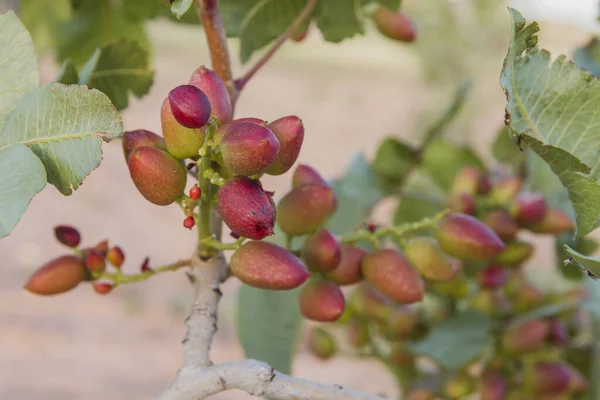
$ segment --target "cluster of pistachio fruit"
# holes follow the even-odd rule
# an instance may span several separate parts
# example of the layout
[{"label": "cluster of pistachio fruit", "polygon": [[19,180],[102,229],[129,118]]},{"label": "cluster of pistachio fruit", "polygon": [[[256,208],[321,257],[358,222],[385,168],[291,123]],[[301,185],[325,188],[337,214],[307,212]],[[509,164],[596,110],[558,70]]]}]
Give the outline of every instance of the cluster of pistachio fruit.
[{"label": "cluster of pistachio fruit", "polygon": [[[389,293],[377,280],[369,279],[368,258],[363,258],[362,270],[367,279],[350,291],[348,307],[335,325],[313,327],[309,335],[308,348],[319,358],[328,359],[339,352],[380,358],[394,375],[402,374],[409,379],[401,383],[408,386],[405,398],[410,400],[465,399],[474,395],[483,400],[555,400],[586,399],[588,386],[586,377],[594,351],[588,342],[590,329],[581,306],[588,293],[579,286],[561,293],[545,292],[529,282],[524,271],[524,264],[533,254],[534,246],[519,237],[519,232],[558,235],[574,231],[572,219],[562,211],[549,207],[542,195],[522,190],[522,180],[508,174],[489,175],[469,166],[458,172],[449,190],[446,205],[456,213],[441,222],[436,235],[425,236],[418,232],[407,237],[398,244],[406,257],[403,262],[412,265],[425,280],[425,302],[407,305],[398,297],[399,289]],[[474,310],[488,316],[493,325],[489,348],[457,370],[449,371],[435,363],[426,363],[428,357],[412,346],[428,337],[438,326],[459,313]],[[405,279],[401,282],[415,293],[422,291],[420,279]],[[419,382],[437,372],[441,382],[433,387],[421,386]],[[528,313],[541,309],[551,310],[554,304],[556,312],[524,318]],[[474,220],[483,223],[490,230],[483,230]],[[387,268],[377,265],[378,271]]]}]

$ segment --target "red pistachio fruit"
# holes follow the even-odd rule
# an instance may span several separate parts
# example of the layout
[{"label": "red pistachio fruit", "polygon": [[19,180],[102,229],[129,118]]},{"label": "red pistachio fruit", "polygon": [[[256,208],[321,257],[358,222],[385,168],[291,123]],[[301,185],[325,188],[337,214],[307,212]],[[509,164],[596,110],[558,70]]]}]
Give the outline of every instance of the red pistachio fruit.
[{"label": "red pistachio fruit", "polygon": [[424,290],[424,283],[420,275],[403,254],[396,250],[392,249],[381,249],[368,254],[364,257],[361,265],[361,269],[366,280],[370,282],[374,287],[390,298],[404,304],[412,303],[423,300]]},{"label": "red pistachio fruit", "polygon": [[177,122],[186,127],[192,129],[197,129],[203,127],[207,123],[211,113],[211,105],[207,96],[203,91],[192,85],[180,85],[170,91],[168,97],[171,110]]},{"label": "red pistachio fruit", "polygon": [[241,176],[236,176],[230,180],[223,186],[219,189],[217,206],[224,222],[231,230],[240,236],[257,240],[262,239],[273,234],[276,215],[276,209],[273,201],[270,195],[264,191],[259,181]]},{"label": "red pistachio fruit", "polygon": [[324,322],[331,322],[340,318],[344,311],[345,307],[345,299],[339,287],[333,282],[317,278],[312,278],[303,285],[299,293],[299,299],[300,311],[305,318],[315,321]]},{"label": "red pistachio fruit", "polygon": [[326,278],[333,281],[339,285],[351,285],[360,282],[363,278],[360,267],[363,257],[368,253],[364,250],[355,246],[341,245],[341,259],[339,265],[332,271],[325,274]]},{"label": "red pistachio fruit", "polygon": [[340,244],[336,237],[329,231],[324,229],[319,231],[306,240],[302,249],[302,258],[309,269],[314,272],[325,273],[333,271],[339,264],[341,260],[341,253]]},{"label": "red pistachio fruit", "polygon": [[231,270],[232,274],[245,283],[251,286],[263,289],[276,290],[289,290],[298,287],[308,279],[309,274],[303,263],[294,255],[284,248],[268,242],[256,241],[244,243],[232,256],[231,261]]},{"label": "red pistachio fruit", "polygon": [[474,217],[469,215],[458,213],[454,213],[443,219],[438,226],[437,237],[440,246],[443,251],[452,256],[463,260],[478,261],[483,261],[488,260],[498,255],[505,249],[505,245],[492,229]]},{"label": "red pistachio fruit", "polygon": [[72,255],[64,255],[49,262],[36,271],[29,279],[24,287],[29,292],[40,295],[52,295],[66,292],[74,288],[87,277],[86,267],[81,259]]},{"label": "red pistachio fruit", "polygon": [[54,232],[55,236],[60,243],[64,245],[72,248],[76,247],[80,244],[81,240],[81,236],[78,230],[71,226],[63,225],[54,227]]}]

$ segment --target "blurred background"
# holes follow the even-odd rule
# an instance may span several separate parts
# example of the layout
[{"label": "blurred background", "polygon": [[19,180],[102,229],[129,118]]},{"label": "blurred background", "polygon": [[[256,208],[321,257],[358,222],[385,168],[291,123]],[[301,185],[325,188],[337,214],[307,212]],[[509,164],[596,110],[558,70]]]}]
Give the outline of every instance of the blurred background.
[{"label": "blurred background", "polygon": [[[126,250],[125,270],[136,271],[146,255],[153,265],[165,264],[187,256],[193,250],[195,234],[181,227],[181,214],[177,207],[157,207],[142,199],[129,178],[119,140],[104,146],[104,162],[71,197],[63,197],[50,185],[35,198],[17,228],[0,245],[0,400],[142,399],[154,397],[173,379],[181,363],[183,323],[191,295],[184,272],[161,275],[142,284],[122,286],[108,296],[97,296],[87,284],[61,296],[45,298],[32,295],[21,289],[26,279],[39,266],[64,251],[53,238],[52,228],[59,224],[71,224],[81,229],[84,246],[106,239]],[[392,133],[417,143],[420,134],[441,113],[458,85],[468,77],[474,84],[465,110],[447,133],[458,141],[470,141],[485,155],[504,117],[505,97],[498,80],[509,39],[510,25],[506,5],[510,5],[541,24],[540,44],[554,54],[571,54],[574,49],[585,44],[592,33],[599,32],[597,0],[404,0],[404,8],[417,24],[420,34],[414,44],[401,44],[382,37],[371,25],[366,35],[337,45],[324,43],[314,28],[303,44],[289,43],[249,84],[238,102],[237,117],[256,116],[270,121],[290,113],[302,117],[307,132],[299,162],[310,164],[330,178],[343,172],[353,153],[360,151],[371,157],[381,139]],[[165,20],[151,21],[147,28],[154,46],[155,82],[149,94],[140,100],[134,99],[122,116],[126,130],[141,128],[160,132],[159,108],[170,88],[186,82],[193,69],[210,62],[203,33],[198,27],[177,25]],[[393,379],[377,363],[340,358],[323,362],[311,357],[300,343],[294,366],[294,375],[346,386],[392,398],[396,393]],[[231,280],[225,284],[217,336],[213,348],[213,358],[216,363],[244,357],[236,337],[235,310],[238,282]],[[282,194],[289,186],[290,176],[264,177],[264,187]],[[59,68],[50,57],[40,59],[44,83],[54,80]],[[249,395],[229,391],[214,398],[245,399]],[[539,265],[549,261],[539,253],[531,263]],[[235,61],[234,69],[239,75],[245,68]],[[232,52],[237,55],[237,42],[231,41]]]}]

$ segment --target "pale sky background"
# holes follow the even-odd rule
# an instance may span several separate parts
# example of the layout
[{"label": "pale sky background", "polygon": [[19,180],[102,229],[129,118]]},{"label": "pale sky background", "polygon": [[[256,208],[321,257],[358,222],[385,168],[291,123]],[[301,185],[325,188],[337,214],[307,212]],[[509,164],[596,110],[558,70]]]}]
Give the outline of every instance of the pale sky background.
[{"label": "pale sky background", "polygon": [[563,24],[576,26],[596,32],[600,32],[600,25],[596,22],[600,9],[599,0],[510,0],[512,6],[520,11],[527,19],[546,20]]}]

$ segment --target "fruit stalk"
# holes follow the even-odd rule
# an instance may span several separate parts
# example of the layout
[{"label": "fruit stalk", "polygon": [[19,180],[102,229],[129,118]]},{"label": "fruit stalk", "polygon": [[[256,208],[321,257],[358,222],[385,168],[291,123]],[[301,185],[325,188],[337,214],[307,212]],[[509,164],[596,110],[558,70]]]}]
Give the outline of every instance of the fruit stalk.
[{"label": "fruit stalk", "polygon": [[125,275],[119,268],[115,273],[103,272],[94,275],[94,279],[103,279],[110,280],[115,287],[119,285],[145,281],[151,277],[166,272],[172,272],[191,265],[191,260],[181,260],[171,264],[152,268],[146,271],[137,274]]},{"label": "fruit stalk", "polygon": [[209,178],[204,176],[204,171],[211,169],[212,153],[211,145],[216,130],[216,126],[211,119],[208,124],[204,144],[200,151],[202,155],[200,166],[198,174],[199,187],[201,191],[201,195],[199,208],[198,241],[198,249],[201,256],[209,257],[213,254],[215,249],[209,246],[204,245],[202,242],[208,238],[212,238],[211,224],[212,220],[211,216],[212,212],[212,185]]}]

